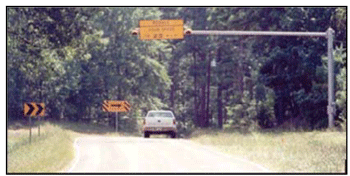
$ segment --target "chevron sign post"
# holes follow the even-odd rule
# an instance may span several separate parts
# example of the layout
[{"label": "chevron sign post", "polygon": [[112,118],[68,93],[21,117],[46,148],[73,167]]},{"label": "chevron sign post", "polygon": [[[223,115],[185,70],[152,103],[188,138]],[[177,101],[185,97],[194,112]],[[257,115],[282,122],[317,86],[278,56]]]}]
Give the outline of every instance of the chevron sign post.
[{"label": "chevron sign post", "polygon": [[116,112],[115,122],[114,127],[117,132],[118,130],[118,123],[119,119],[118,116],[118,112],[126,112],[130,111],[131,106],[130,105],[127,101],[113,100],[105,100],[104,102],[103,100],[102,110],[105,112]]},{"label": "chevron sign post", "polygon": [[[31,144],[31,138],[32,134],[31,127],[32,126],[31,121],[31,117],[39,116],[37,117],[45,116],[45,104],[43,103],[39,103],[32,102],[28,103],[24,103],[24,116],[30,116],[29,120],[30,126],[29,137],[29,141]],[[40,124],[39,123],[38,130],[40,130]],[[39,132],[39,137],[40,135],[40,131]]]}]

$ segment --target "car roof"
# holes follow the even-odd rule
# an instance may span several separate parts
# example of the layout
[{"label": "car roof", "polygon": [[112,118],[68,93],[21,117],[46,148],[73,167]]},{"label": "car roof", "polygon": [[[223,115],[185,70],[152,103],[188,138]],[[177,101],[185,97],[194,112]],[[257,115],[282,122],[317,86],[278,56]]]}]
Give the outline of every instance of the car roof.
[{"label": "car roof", "polygon": [[171,112],[172,114],[172,111],[168,110],[152,110],[148,111],[148,113],[151,112]]}]

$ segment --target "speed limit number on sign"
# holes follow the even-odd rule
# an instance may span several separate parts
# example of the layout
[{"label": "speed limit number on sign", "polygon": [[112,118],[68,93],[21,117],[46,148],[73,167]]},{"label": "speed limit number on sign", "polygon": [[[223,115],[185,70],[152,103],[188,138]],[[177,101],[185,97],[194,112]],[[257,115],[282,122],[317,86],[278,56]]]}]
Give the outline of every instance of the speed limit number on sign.
[{"label": "speed limit number on sign", "polygon": [[140,20],[139,24],[140,26],[140,39],[142,40],[163,39],[183,39],[184,35],[183,32],[183,20]]}]

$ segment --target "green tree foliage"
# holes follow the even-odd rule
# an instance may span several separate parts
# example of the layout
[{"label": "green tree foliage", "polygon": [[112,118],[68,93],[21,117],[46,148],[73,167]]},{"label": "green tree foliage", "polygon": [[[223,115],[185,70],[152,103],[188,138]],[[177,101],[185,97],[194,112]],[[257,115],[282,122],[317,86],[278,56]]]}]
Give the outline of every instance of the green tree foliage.
[{"label": "green tree foliage", "polygon": [[103,117],[101,110],[102,101],[112,99],[129,99],[134,108],[155,108],[166,107],[161,101],[168,89],[170,80],[167,74],[166,68],[163,64],[164,56],[159,55],[159,51],[166,53],[163,42],[141,42],[136,38],[129,35],[129,31],[137,25],[138,20],[145,17],[150,19],[159,18],[160,13],[154,8],[146,8],[142,9],[136,8],[8,8],[8,75],[9,119],[22,118],[22,110],[23,103],[28,101],[45,102],[49,118],[61,118],[66,117],[72,120],[87,119]]},{"label": "green tree foliage", "polygon": [[[268,43],[270,46],[269,54],[270,60],[264,65],[260,71],[265,78],[265,85],[273,89],[276,95],[276,103],[274,107],[277,124],[280,125],[288,120],[292,121],[291,125],[295,127],[299,127],[311,129],[326,127],[328,122],[326,109],[327,105],[327,80],[321,78],[317,71],[318,67],[322,66],[321,56],[326,55],[327,44],[325,38],[309,38],[293,37],[286,39],[276,37],[269,40]],[[334,18],[336,12],[336,8],[287,8],[285,14],[280,20],[281,29],[287,31],[325,31],[330,27],[336,29]],[[336,38],[341,38],[342,33],[337,32]]]},{"label": "green tree foliage", "polygon": [[[70,66],[75,66],[78,62],[89,59],[86,45],[83,39],[94,33],[89,21],[98,9],[90,8],[7,8],[8,19],[7,38],[8,53],[7,51],[8,85],[10,85],[7,96],[11,97],[15,96],[15,98],[9,98],[9,118],[19,118],[23,115],[21,110],[24,102],[34,101],[39,102],[48,102],[47,107],[48,111],[52,110],[54,113],[56,107],[65,107],[62,101],[66,93],[65,88],[71,86],[75,87],[76,81],[74,76],[76,69],[70,70]],[[62,100],[57,102],[57,99]]]},{"label": "green tree foliage", "polygon": [[253,126],[258,125],[264,129],[289,124],[295,128],[315,129],[327,127],[327,90],[326,39],[313,37],[221,36],[185,36],[185,40],[142,40],[130,35],[130,30],[138,26],[139,20],[171,19],[184,19],[185,26],[194,30],[223,30],[304,31],[325,31],[331,26],[335,31],[336,89],[337,121],[346,120],[346,7],[319,7],[315,8],[293,7],[282,8],[278,7],[247,8],[241,7],[128,7],[80,8],[12,7],[7,9],[7,74],[8,120],[22,119],[23,102],[45,102],[47,111],[46,118],[91,121],[113,124],[114,116],[102,111],[101,106],[103,100],[128,100],[133,110],[127,115],[134,118],[141,116],[151,109],[170,109],[174,111],[182,128],[201,127],[217,127],[222,128],[227,124],[234,127]]}]

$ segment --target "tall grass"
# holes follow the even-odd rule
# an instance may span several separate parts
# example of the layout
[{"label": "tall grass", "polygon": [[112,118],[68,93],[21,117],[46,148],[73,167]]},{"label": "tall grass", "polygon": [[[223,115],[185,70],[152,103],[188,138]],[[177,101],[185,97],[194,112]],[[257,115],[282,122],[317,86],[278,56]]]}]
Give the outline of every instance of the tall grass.
[{"label": "tall grass", "polygon": [[204,144],[214,146],[223,152],[249,160],[262,165],[268,168],[272,171],[279,172],[315,173],[330,173],[345,172],[346,146],[346,132],[325,132],[321,131],[307,132],[254,132],[245,134],[236,132],[201,131],[190,140]]},{"label": "tall grass", "polygon": [[[345,172],[346,146],[346,132],[326,132],[322,131],[306,132],[255,132],[247,133],[230,131],[198,130],[192,135],[191,140],[202,144],[209,145],[217,148],[223,152],[239,157],[244,158],[264,166],[275,172],[320,173],[328,173]],[[52,172],[59,172],[66,169],[74,158],[74,151],[73,146],[74,138],[80,136],[88,134],[92,135],[133,136],[141,136],[138,133],[132,134],[115,133],[113,128],[108,128],[94,125],[90,125],[75,123],[59,123],[57,124],[47,123],[41,126],[41,136],[38,138],[37,129],[33,129],[32,144],[29,143],[29,133],[28,129],[8,130],[7,143],[7,171],[10,173],[29,173]]]},{"label": "tall grass", "polygon": [[29,144],[29,131],[24,129],[18,130],[8,130],[8,134],[7,153],[7,171],[10,173],[29,173],[52,172],[57,172],[64,168],[70,163],[74,156],[73,141],[74,140],[68,132],[60,127],[52,124],[47,123],[43,126],[42,124],[40,137],[38,137],[37,129],[32,131],[32,140]]},{"label": "tall grass", "polygon": [[38,128],[32,129],[32,142],[29,144],[29,128],[23,126],[19,129],[13,130],[8,129],[7,144],[7,171],[10,173],[29,173],[52,172],[60,172],[67,169],[74,157],[74,151],[73,144],[76,137],[87,135],[121,136],[142,136],[137,131],[133,133],[131,132],[120,132],[116,133],[114,128],[100,125],[69,122],[58,122],[54,123],[46,123],[40,127],[41,134],[39,138],[38,133]]}]

